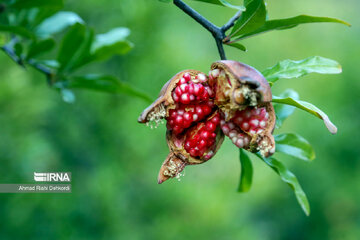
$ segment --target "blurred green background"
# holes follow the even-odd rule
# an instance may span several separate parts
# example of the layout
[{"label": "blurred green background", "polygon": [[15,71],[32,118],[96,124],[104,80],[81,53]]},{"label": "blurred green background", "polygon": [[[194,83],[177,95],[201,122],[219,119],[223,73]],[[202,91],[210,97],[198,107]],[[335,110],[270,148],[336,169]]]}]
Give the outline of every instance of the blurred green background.
[{"label": "blurred green background", "polygon": [[[241,194],[236,192],[240,170],[237,150],[228,139],[216,156],[206,164],[187,168],[185,177],[179,182],[174,179],[158,186],[156,179],[161,164],[168,152],[164,138],[165,126],[153,130],[137,123],[138,114],[148,105],[143,101],[125,96],[117,96],[85,91],[77,91],[77,101],[73,104],[64,103],[56,91],[49,90],[42,75],[34,71],[21,69],[1,52],[0,57],[1,70],[0,75],[0,183],[32,183],[33,171],[72,171],[73,192],[69,194],[0,194],[0,240],[28,239],[225,239],[360,239],[360,158],[358,129],[360,128],[359,93],[360,89],[358,60],[360,55],[360,33],[358,11],[360,4],[357,0],[325,0],[311,1],[271,0],[268,4],[270,18],[284,18],[304,13],[312,15],[338,17],[354,25],[348,28],[338,24],[319,24],[305,25],[291,30],[273,32],[243,41],[249,51],[245,53],[226,47],[228,58],[244,62],[262,70],[284,59],[298,60],[317,55],[337,60],[343,65],[343,75],[310,75],[305,78],[279,81],[272,90],[276,95],[289,87],[299,91],[301,99],[312,102],[328,114],[340,131],[333,137],[318,119],[298,110],[285,123],[280,132],[297,132],[313,143],[317,156],[315,162],[307,163],[281,155],[277,157],[297,175],[310,201],[312,214],[307,218],[297,203],[292,191],[274,172],[258,159],[254,159],[254,183],[249,193]],[[153,0],[110,0],[106,1],[84,0],[67,0],[66,10],[75,11],[100,34],[118,26],[129,27],[132,31],[130,39],[136,46],[128,55],[113,58],[109,62],[84,68],[81,72],[111,73],[145,91],[154,99],[163,84],[176,73],[184,69],[193,68],[207,72],[211,63],[219,58],[214,41],[209,33],[174,6]],[[230,9],[191,1],[192,6],[218,25],[225,23],[235,12]]]}]

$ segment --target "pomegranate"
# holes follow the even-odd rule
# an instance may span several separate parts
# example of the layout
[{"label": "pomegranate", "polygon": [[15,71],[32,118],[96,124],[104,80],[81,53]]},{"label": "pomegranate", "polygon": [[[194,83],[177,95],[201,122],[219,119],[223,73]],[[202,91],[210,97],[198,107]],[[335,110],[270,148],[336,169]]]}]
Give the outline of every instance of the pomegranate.
[{"label": "pomegranate", "polygon": [[186,70],[177,74],[164,85],[157,100],[144,110],[137,121],[141,123],[151,124],[155,123],[155,127],[165,118],[167,130],[166,137],[170,152],[168,156],[162,165],[157,181],[161,183],[170,178],[179,178],[185,166],[204,163],[213,157],[222,144],[225,134],[239,148],[243,148],[252,152],[260,152],[263,156],[267,157],[274,153],[275,145],[272,134],[275,124],[275,116],[271,101],[272,96],[269,84],[263,76],[258,71],[247,65],[234,61],[225,60],[213,63],[208,76],[201,72],[194,70]]},{"label": "pomegranate", "polygon": [[271,104],[268,103],[261,107],[248,107],[243,110],[236,111],[234,116],[229,120],[221,120],[221,128],[224,134],[230,138],[235,145],[239,148],[243,148],[252,152],[260,151],[261,155],[268,157],[275,152],[275,144],[272,132],[274,128],[275,122],[274,110]]}]

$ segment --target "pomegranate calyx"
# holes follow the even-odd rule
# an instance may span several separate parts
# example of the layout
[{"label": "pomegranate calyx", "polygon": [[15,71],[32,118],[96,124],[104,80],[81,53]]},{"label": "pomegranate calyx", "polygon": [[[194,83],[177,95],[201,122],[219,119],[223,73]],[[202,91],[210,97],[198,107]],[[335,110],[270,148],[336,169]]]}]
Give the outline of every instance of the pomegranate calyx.
[{"label": "pomegranate calyx", "polygon": [[176,156],[173,152],[170,152],[168,156],[163,163],[160,169],[158,176],[158,183],[160,184],[167,180],[171,178],[176,178],[179,180],[181,179],[179,178],[185,174],[180,173],[184,170],[184,168],[188,164]]}]

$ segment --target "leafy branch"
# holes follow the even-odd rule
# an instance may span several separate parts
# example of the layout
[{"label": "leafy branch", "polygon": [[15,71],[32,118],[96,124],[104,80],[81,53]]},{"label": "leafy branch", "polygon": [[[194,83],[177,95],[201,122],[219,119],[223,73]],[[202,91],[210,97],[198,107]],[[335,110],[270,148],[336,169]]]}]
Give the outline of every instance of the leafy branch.
[{"label": "leafy branch", "polygon": [[[223,45],[234,47],[242,51],[246,51],[247,50],[245,46],[238,41],[240,41],[247,38],[256,36],[260,34],[275,30],[284,30],[292,28],[302,24],[313,23],[338,23],[350,26],[350,24],[344,21],[335,18],[311,16],[307,15],[301,15],[289,18],[268,20],[267,15],[266,5],[264,0],[244,0],[244,6],[235,6],[224,0],[193,0],[196,1],[223,6],[238,10],[234,16],[225,24],[221,28],[215,25],[181,0],[173,0],[174,4],[191,17],[211,33],[215,40],[221,60],[226,59],[226,55],[224,50]],[[159,0],[163,2],[170,2],[170,0]],[[227,36],[226,33],[229,29],[231,31]]]},{"label": "leafy branch", "polygon": [[[63,0],[39,0],[35,1],[13,0],[2,3],[1,7],[0,32],[6,33],[4,36],[8,41],[0,47],[3,52],[12,59],[15,63],[24,68],[29,66],[41,73],[45,75],[49,86],[59,91],[62,95],[64,100],[68,102],[74,101],[75,97],[72,91],[73,88],[93,90],[116,94],[125,94],[143,99],[144,100],[150,102],[150,98],[144,93],[126,83],[119,80],[116,77],[98,74],[77,75],[77,71],[84,66],[97,62],[106,60],[116,55],[123,55],[129,52],[133,48],[133,44],[127,39],[130,34],[130,30],[126,28],[122,27],[115,28],[106,33],[94,35],[94,30],[90,27],[74,12],[59,11],[63,6]],[[57,52],[53,55],[53,49],[57,47]]]},{"label": "leafy branch", "polygon": [[26,64],[32,67],[41,73],[43,73],[46,77],[49,86],[51,86],[53,82],[53,78],[55,77],[55,72],[51,70],[51,69],[44,65],[36,62],[36,60],[29,58],[31,59],[24,59],[21,55],[19,56],[16,54],[15,49],[11,46],[13,42],[17,42],[16,38],[13,38],[13,41],[8,44],[1,47],[1,50],[9,56],[14,62],[23,67],[26,68]]}]

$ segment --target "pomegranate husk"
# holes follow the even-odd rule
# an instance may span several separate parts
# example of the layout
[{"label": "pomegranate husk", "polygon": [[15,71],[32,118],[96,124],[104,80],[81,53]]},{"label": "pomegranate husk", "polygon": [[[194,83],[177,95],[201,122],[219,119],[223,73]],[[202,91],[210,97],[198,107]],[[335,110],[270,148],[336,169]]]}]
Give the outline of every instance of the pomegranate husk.
[{"label": "pomegranate husk", "polygon": [[171,151],[163,163],[160,169],[158,176],[158,184],[160,184],[167,180],[171,178],[178,177],[180,177],[181,172],[182,172],[187,164],[187,163],[179,158],[172,152]]},{"label": "pomegranate husk", "polygon": [[267,122],[267,128],[262,132],[258,134],[253,135],[249,147],[244,149],[252,152],[256,152],[260,151],[261,155],[265,156],[263,157],[268,157],[272,155],[275,151],[275,142],[274,138],[272,134],[275,128],[276,121],[276,117],[275,112],[273,106],[269,101],[268,103],[264,103],[259,107],[265,107],[267,112],[269,113],[269,118]]},{"label": "pomegranate husk", "polygon": [[[170,152],[168,156],[163,163],[160,169],[158,177],[158,182],[159,184],[165,181],[170,178],[178,177],[187,165],[192,165],[201,164],[209,160],[214,156],[221,146],[224,139],[224,135],[219,126],[215,129],[216,137],[215,144],[208,149],[201,157],[193,157],[184,149],[184,145],[186,137],[190,135],[191,136],[197,134],[197,132],[205,126],[205,122],[200,122],[188,130],[188,132],[177,136],[172,131],[168,130],[166,134],[166,138],[167,142]],[[211,119],[217,114],[216,110],[207,120]],[[206,157],[211,151],[211,157],[207,158]],[[171,169],[174,174],[168,174]]]},{"label": "pomegranate husk", "polygon": [[[248,106],[257,106],[265,102],[271,102],[272,96],[270,85],[260,72],[253,68],[245,64],[236,61],[228,60],[221,60],[223,61],[218,61],[212,64],[211,70],[217,69],[225,71],[225,78],[221,77],[216,79],[210,78],[209,85],[216,91],[215,103],[225,114],[225,119],[228,120],[233,117],[234,113],[238,110],[242,110]],[[247,92],[246,96],[252,96],[250,100],[243,96]]]},{"label": "pomegranate husk", "polygon": [[175,104],[173,100],[171,95],[173,90],[176,86],[177,83],[184,74],[184,73],[188,73],[192,76],[195,76],[199,74],[203,74],[202,72],[195,70],[185,70],[178,73],[173,77],[163,86],[157,99],[149,106],[142,112],[138,119],[138,123],[146,123],[152,121],[156,122],[165,117],[168,116],[169,110],[175,108]]}]

